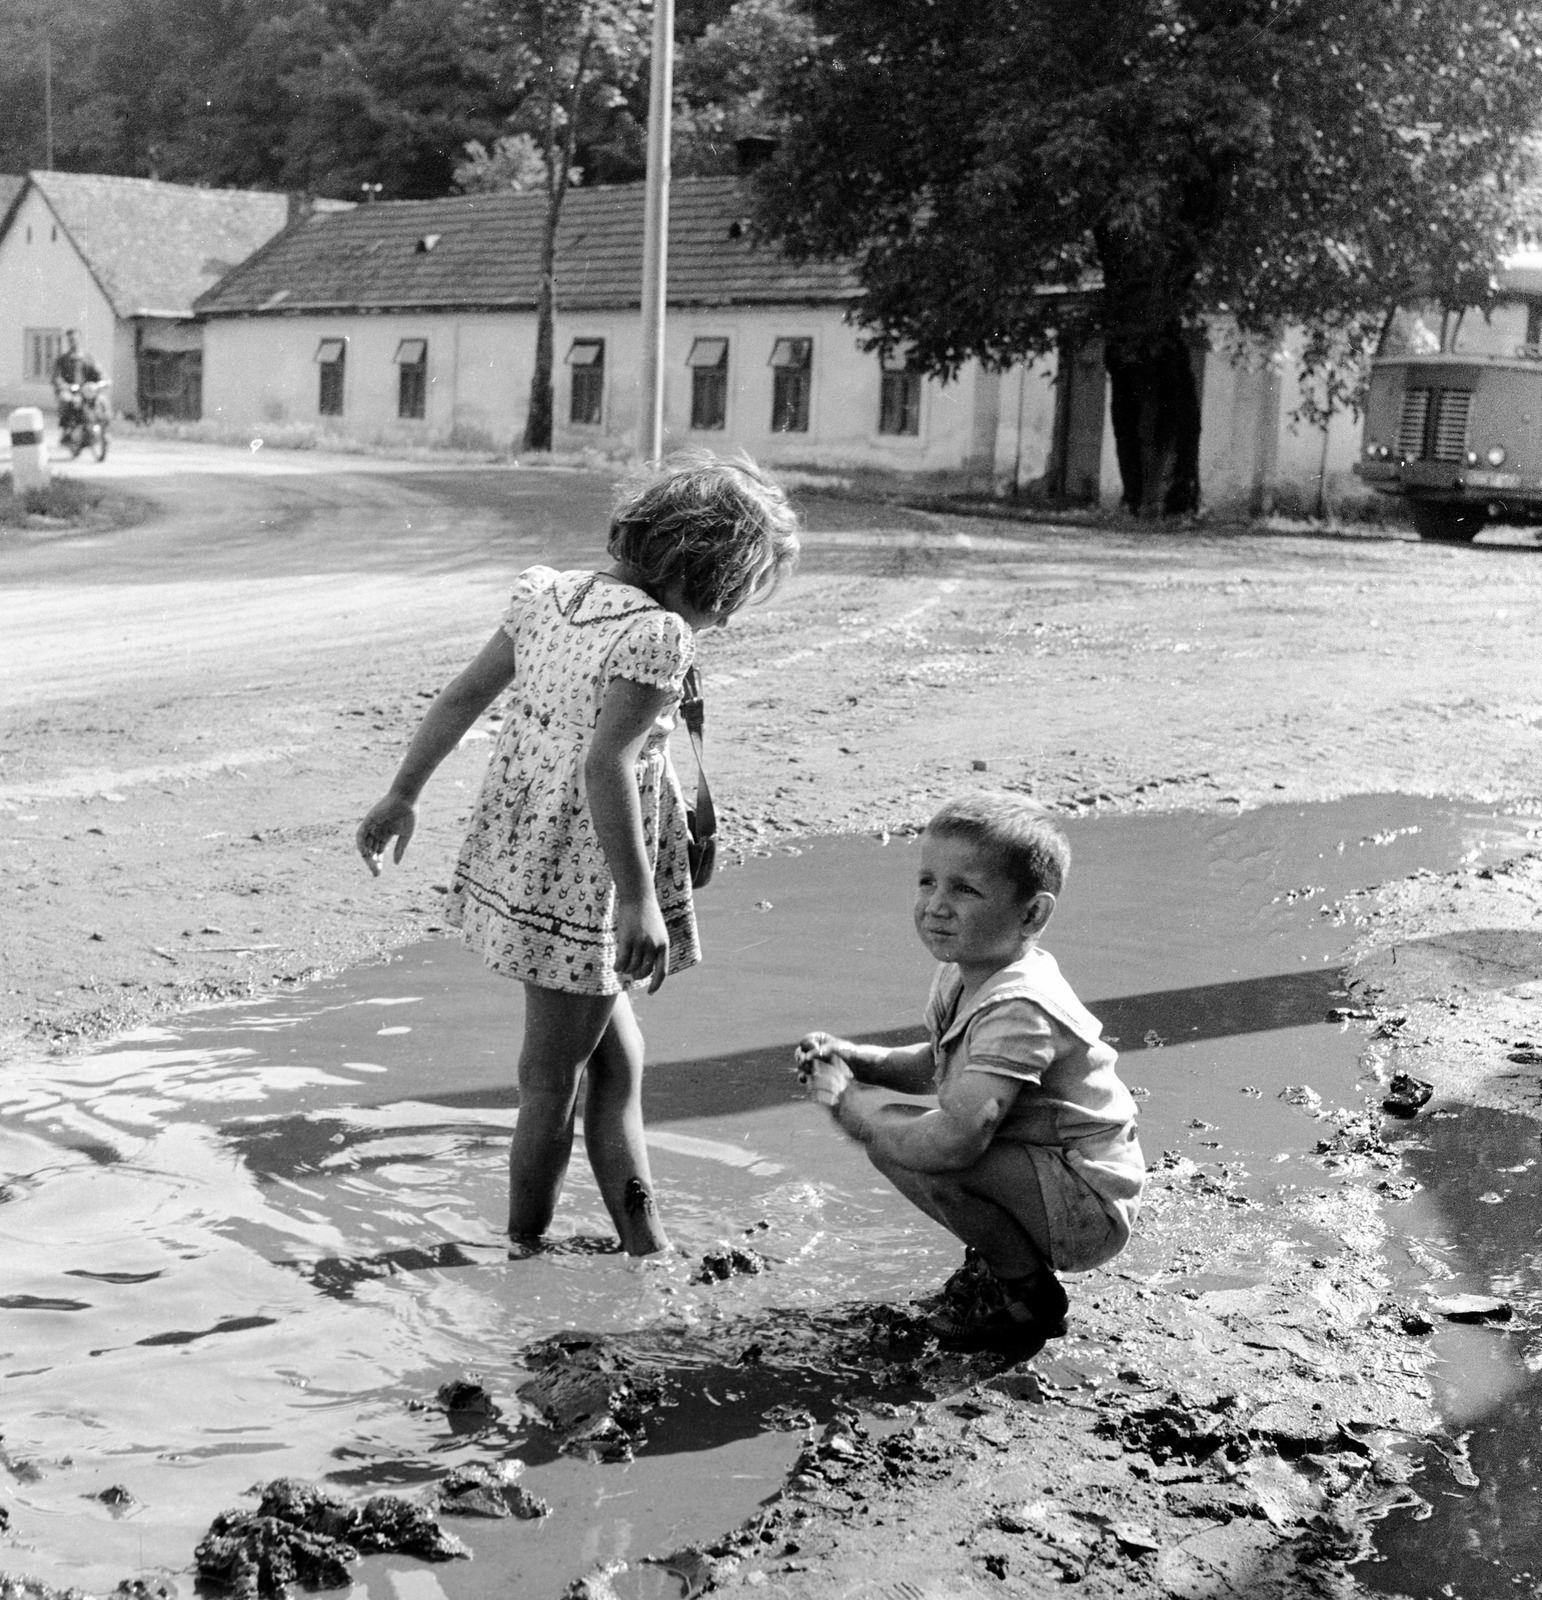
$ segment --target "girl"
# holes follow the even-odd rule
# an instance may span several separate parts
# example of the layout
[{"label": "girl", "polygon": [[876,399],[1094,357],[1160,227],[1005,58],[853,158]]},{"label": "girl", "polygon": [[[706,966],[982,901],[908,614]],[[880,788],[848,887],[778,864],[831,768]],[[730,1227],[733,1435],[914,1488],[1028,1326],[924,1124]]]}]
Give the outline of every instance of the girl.
[{"label": "girl", "polygon": [[358,827],[357,846],[374,875],[392,838],[399,864],[414,832],[418,795],[434,770],[505,686],[515,690],[451,884],[446,915],[493,970],[521,980],[526,994],[525,1032],[518,1065],[519,1115],[510,1155],[509,1234],[520,1244],[537,1242],[550,1223],[570,1159],[580,1080],[585,1079],[585,1146],[602,1197],[626,1252],[641,1257],[668,1245],[654,1205],[641,1113],[643,1041],[624,990],[646,979],[649,993],[700,958],[687,865],[687,815],[667,745],[697,629],[722,626],[749,599],[768,593],[797,558],[797,523],[784,493],[745,458],[733,463],[702,452],[677,456],[620,487],[607,543],[612,565],[595,572],[532,567],[520,575],[502,624],[472,663],[442,691],[424,717],[389,790]]}]

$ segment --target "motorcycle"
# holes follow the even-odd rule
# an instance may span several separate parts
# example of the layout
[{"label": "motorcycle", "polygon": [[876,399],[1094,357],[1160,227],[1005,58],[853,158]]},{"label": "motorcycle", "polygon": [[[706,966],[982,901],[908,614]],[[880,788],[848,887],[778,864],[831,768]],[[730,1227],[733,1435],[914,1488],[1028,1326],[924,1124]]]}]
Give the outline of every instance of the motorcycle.
[{"label": "motorcycle", "polygon": [[104,394],[111,380],[102,379],[65,386],[60,393],[60,443],[69,449],[72,457],[77,457],[88,447],[98,462],[105,459],[108,447],[109,412]]}]

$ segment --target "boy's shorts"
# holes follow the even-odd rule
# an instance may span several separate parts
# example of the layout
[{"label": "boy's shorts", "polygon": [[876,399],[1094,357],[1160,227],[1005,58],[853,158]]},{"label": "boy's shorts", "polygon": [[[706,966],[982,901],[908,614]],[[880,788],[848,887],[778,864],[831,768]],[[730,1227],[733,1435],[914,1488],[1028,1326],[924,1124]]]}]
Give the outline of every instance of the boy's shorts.
[{"label": "boy's shorts", "polygon": [[1050,1229],[1051,1267],[1057,1271],[1087,1271],[1108,1261],[1127,1247],[1138,1211],[1139,1199],[1109,1199],[1099,1194],[1067,1160],[1062,1149],[1056,1146],[1026,1144],[1010,1146],[1010,1150],[1030,1165],[1038,1186]]}]

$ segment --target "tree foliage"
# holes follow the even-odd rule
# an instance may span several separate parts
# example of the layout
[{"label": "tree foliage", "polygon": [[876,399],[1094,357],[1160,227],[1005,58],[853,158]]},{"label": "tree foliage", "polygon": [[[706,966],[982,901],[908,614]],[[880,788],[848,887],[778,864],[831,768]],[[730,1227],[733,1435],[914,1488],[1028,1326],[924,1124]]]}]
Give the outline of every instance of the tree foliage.
[{"label": "tree foliage", "polygon": [[1128,502],[1147,512],[1191,505],[1198,430],[1186,349],[1221,312],[1245,334],[1271,340],[1285,323],[1306,329],[1308,363],[1328,377],[1370,349],[1391,305],[1418,294],[1454,304],[1484,303],[1509,232],[1542,89],[1542,13],[1493,0],[1078,0],[981,0],[965,8],[930,0],[806,0],[821,45],[802,71],[782,75],[778,102],[789,132],[760,186],[760,226],[797,255],[857,258],[865,291],[857,312],[878,344],[907,343],[923,368],[946,377],[973,356],[996,368],[1098,335],[1104,341]]},{"label": "tree foliage", "polygon": [[[221,186],[288,188],[357,200],[361,184],[379,184],[382,198],[426,198],[451,192],[458,167],[498,183],[497,169],[479,166],[468,145],[493,153],[501,140],[543,136],[542,78],[528,69],[526,41],[540,31],[542,7],[485,0],[6,0],[0,7],[0,173],[45,166],[45,39],[51,47],[55,166]],[[777,17],[797,18],[792,0],[677,0],[677,30],[684,124],[676,170],[722,170],[737,132],[762,130],[737,102],[759,104],[769,73],[754,60],[755,51],[778,46]],[[619,70],[586,86],[576,114],[579,129],[573,163],[587,183],[629,181],[643,175],[647,95],[645,54],[635,41],[610,56]],[[648,32],[649,8],[637,0],[628,9]]]}]

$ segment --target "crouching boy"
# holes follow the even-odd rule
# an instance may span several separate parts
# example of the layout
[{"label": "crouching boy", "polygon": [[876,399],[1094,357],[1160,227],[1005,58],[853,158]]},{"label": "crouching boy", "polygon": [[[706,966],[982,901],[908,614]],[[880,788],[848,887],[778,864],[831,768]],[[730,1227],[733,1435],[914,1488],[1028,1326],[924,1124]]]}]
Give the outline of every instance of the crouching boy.
[{"label": "crouching boy", "polygon": [[[1117,1056],[1039,941],[1062,889],[1071,854],[1063,836],[1030,801],[1010,794],[976,794],[948,803],[932,817],[922,837],[915,924],[920,938],[940,964],[926,1010],[926,1042],[889,1049],[811,1032],[798,1047],[798,1069],[810,1091],[901,1193],[967,1245],[966,1261],[933,1303],[932,1324],[942,1342],[957,1349],[991,1349],[1023,1360],[1064,1331],[1068,1300],[1055,1270],[1086,1270],[1109,1260],[1127,1245],[1146,1180],[1132,1096],[1115,1071]],[[892,1101],[883,1091],[937,1095],[935,1110]]]}]

